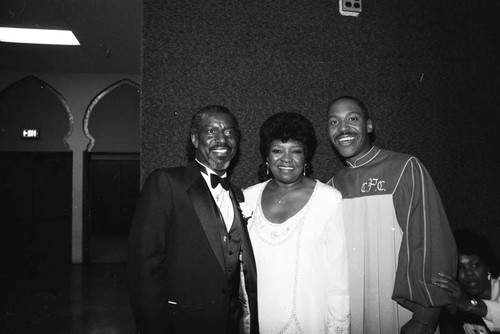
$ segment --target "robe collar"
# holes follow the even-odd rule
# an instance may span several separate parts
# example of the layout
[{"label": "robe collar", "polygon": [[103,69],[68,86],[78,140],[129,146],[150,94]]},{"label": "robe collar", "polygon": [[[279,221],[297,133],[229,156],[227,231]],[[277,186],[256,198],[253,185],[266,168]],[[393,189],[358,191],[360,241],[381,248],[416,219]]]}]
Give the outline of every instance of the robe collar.
[{"label": "robe collar", "polygon": [[380,153],[381,149],[373,145],[369,151],[365,154],[354,161],[354,163],[347,161],[346,162],[349,168],[357,168],[363,166],[371,161]]}]

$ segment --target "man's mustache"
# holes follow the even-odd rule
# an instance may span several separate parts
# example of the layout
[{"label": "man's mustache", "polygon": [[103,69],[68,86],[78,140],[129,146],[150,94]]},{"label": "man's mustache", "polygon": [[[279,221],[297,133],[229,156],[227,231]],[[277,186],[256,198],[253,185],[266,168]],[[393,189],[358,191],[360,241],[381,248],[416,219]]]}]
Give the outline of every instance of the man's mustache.
[{"label": "man's mustache", "polygon": [[231,145],[227,144],[217,144],[210,148],[211,150],[218,149],[231,149],[232,147]]},{"label": "man's mustache", "polygon": [[337,139],[343,136],[357,136],[357,133],[356,133],[352,131],[344,131],[340,133],[336,136],[336,140]]}]

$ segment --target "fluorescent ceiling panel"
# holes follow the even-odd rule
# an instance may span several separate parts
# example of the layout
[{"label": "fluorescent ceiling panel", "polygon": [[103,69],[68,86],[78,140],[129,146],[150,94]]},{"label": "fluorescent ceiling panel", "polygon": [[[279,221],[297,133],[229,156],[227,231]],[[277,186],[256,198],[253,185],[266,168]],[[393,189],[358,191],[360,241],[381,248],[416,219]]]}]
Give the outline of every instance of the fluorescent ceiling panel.
[{"label": "fluorescent ceiling panel", "polygon": [[38,29],[18,28],[0,27],[0,41],[3,42],[17,43],[36,44],[65,45],[81,45],[74,35],[72,31],[66,30]]}]

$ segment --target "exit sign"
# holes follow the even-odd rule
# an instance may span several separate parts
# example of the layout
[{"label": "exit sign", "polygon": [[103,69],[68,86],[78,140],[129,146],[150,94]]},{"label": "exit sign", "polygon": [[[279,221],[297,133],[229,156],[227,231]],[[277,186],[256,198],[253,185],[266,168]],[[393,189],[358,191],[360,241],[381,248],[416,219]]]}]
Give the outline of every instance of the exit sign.
[{"label": "exit sign", "polygon": [[21,138],[24,139],[39,139],[40,137],[40,130],[38,129],[22,129],[21,132]]}]

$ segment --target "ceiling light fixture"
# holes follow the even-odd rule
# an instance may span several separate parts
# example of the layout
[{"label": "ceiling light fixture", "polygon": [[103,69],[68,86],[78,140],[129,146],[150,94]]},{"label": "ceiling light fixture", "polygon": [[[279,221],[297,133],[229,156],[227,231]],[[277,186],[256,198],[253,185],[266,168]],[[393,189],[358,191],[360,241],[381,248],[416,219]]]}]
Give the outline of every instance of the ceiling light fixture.
[{"label": "ceiling light fixture", "polygon": [[0,41],[3,42],[17,43],[36,44],[63,45],[81,45],[71,30],[38,29],[18,28],[4,27],[0,27]]}]

